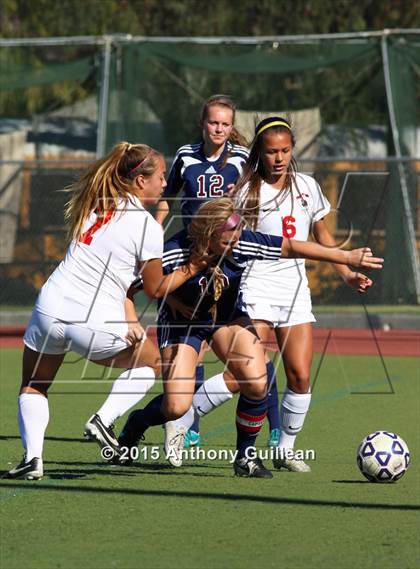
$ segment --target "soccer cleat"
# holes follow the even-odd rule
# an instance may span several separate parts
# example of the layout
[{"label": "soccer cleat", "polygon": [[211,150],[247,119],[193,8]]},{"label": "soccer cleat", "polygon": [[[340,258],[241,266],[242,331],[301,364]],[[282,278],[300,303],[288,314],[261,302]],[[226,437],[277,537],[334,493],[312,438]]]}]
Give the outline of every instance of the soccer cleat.
[{"label": "soccer cleat", "polygon": [[102,421],[99,415],[95,414],[89,419],[85,425],[84,436],[92,440],[94,440],[99,444],[101,448],[107,447],[111,447],[115,452],[119,454],[119,443],[113,431],[114,426],[113,424],[106,426]]},{"label": "soccer cleat", "polygon": [[13,479],[19,479],[38,480],[43,477],[43,463],[41,458],[35,457],[30,460],[31,461],[26,462],[26,456],[24,455],[21,462],[13,469],[12,469],[3,476],[4,478]]},{"label": "soccer cleat", "polygon": [[270,430],[270,432],[267,444],[269,447],[274,448],[278,447],[280,439],[280,430],[277,428]]},{"label": "soccer cleat", "polygon": [[268,479],[273,477],[272,473],[263,465],[261,459],[257,458],[252,458],[237,458],[234,462],[234,471],[235,475],[243,477],[249,477],[264,478]]},{"label": "soccer cleat", "polygon": [[111,462],[114,464],[129,466],[138,458],[139,454],[138,448],[140,440],[145,440],[144,435],[138,436],[140,435],[135,436],[127,430],[125,430],[119,436],[118,440],[120,447],[120,453],[115,455]]},{"label": "soccer cleat", "polygon": [[165,437],[164,446],[166,458],[171,465],[175,467],[179,467],[182,466],[182,453],[187,430],[184,426],[180,425],[178,426],[175,421],[169,421],[165,423]]},{"label": "soccer cleat", "polygon": [[283,468],[291,472],[311,472],[310,466],[306,464],[303,460],[299,460],[292,458],[291,459],[287,458],[273,458],[273,464],[274,468],[279,470]]},{"label": "soccer cleat", "polygon": [[191,447],[200,447],[201,445],[201,438],[200,433],[196,432],[192,430],[189,430],[186,434],[184,444],[184,449],[187,449]]}]

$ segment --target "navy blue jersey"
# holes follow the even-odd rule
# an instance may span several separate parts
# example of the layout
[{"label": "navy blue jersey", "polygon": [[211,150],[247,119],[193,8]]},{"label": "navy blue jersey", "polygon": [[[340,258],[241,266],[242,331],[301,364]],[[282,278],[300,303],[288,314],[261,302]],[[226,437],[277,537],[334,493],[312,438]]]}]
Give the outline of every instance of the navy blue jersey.
[{"label": "navy blue jersey", "polygon": [[[242,309],[239,294],[239,287],[242,275],[249,261],[254,259],[265,260],[277,260],[281,258],[282,237],[274,236],[244,229],[237,245],[230,254],[220,259],[219,266],[223,274],[223,289],[220,297],[216,304],[217,312],[216,325],[222,325],[231,321],[235,311]],[[185,305],[193,307],[195,311],[193,318],[194,323],[208,326],[213,323],[213,315],[210,311],[215,304],[214,300],[213,273],[209,268],[198,273],[177,289],[172,294],[181,300]],[[191,243],[186,230],[181,230],[164,244],[164,253],[162,261],[164,274],[168,274],[187,263],[190,255]],[[164,301],[160,301],[159,310],[159,321],[160,325],[177,324],[191,324],[192,320],[185,320],[180,316],[175,319],[170,308]]]},{"label": "navy blue jersey", "polygon": [[243,165],[248,156],[248,150],[244,147],[227,142],[222,153],[217,160],[209,160],[205,155],[203,149],[203,142],[195,144],[182,146],[177,152],[168,177],[167,186],[163,195],[164,199],[174,198],[182,189],[181,205],[184,227],[191,221],[191,217],[202,204],[212,198],[220,198],[227,192],[229,184],[235,184],[242,171]]}]

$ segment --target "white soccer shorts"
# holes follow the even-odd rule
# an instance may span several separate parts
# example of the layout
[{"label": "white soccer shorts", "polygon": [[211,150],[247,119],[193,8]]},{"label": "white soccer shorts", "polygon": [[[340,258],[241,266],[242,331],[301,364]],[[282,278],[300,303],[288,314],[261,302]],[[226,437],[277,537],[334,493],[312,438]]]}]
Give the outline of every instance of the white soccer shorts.
[{"label": "white soccer shorts", "polygon": [[127,323],[111,323],[101,324],[101,329],[96,328],[82,324],[74,324],[61,321],[40,312],[35,307],[29,323],[24,335],[23,341],[30,349],[43,354],[61,354],[71,351],[75,352],[91,360],[99,360],[114,356],[131,345],[124,339],[128,329]]},{"label": "white soccer shorts", "polygon": [[244,302],[243,306],[252,320],[262,320],[270,322],[275,327],[287,327],[310,322],[317,322],[312,312],[312,308],[310,304],[306,307],[305,306],[295,307],[287,307],[275,305],[264,301],[260,302],[246,303]]}]

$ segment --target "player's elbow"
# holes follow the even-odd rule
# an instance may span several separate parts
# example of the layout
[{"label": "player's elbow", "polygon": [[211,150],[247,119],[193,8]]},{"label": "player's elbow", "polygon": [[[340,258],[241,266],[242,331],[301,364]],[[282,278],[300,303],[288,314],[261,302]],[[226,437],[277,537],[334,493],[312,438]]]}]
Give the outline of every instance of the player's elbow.
[{"label": "player's elbow", "polygon": [[162,291],[160,287],[156,287],[156,285],[150,285],[146,286],[145,284],[144,289],[144,291],[148,298],[152,300],[156,300],[162,298],[164,295],[164,291]]}]

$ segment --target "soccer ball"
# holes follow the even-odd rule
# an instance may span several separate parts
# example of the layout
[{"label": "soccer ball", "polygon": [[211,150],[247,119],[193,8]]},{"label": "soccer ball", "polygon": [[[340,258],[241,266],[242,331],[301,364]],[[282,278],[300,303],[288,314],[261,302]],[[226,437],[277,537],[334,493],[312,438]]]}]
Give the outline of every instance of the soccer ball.
[{"label": "soccer ball", "polygon": [[396,434],[388,431],[377,431],[365,437],[360,444],[357,451],[357,464],[362,474],[371,482],[394,482],[401,478],[405,473],[409,465],[410,457],[409,450],[404,440]]}]

